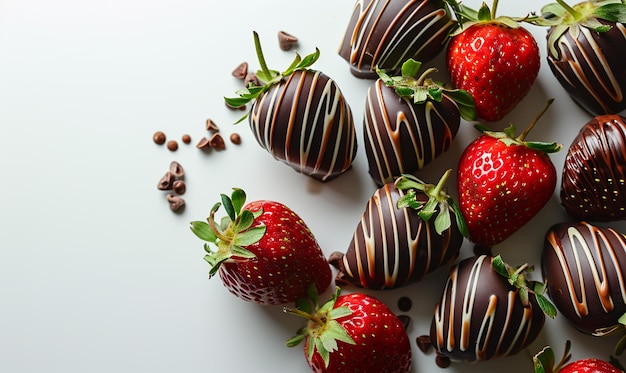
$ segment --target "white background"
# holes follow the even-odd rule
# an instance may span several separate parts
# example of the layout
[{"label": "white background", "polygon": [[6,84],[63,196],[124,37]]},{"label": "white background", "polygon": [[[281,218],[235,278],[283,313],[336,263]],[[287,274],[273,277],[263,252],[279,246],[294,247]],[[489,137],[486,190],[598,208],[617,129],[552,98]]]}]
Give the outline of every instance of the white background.
[{"label": "white background", "polygon": [[[283,314],[280,307],[262,307],[239,300],[226,291],[218,278],[208,280],[201,242],[188,230],[188,222],[205,218],[212,204],[233,187],[244,187],[251,199],[275,199],[293,208],[309,225],[326,253],[346,250],[365,203],[376,187],[368,176],[361,127],[363,101],[370,82],[354,78],[337,50],[354,5],[352,1],[246,1],[215,2],[195,0],[113,0],[104,2],[69,0],[0,0],[0,285],[0,372],[308,372],[302,350],[285,348],[284,343],[301,325],[301,320]],[[358,131],[359,151],[351,171],[326,185],[306,177],[277,162],[256,144],[246,124],[231,125],[242,114],[225,108],[222,96],[231,95],[241,84],[229,74],[242,60],[257,68],[251,30],[259,31],[270,67],[284,70],[294,53],[279,50],[276,33],[283,29],[299,38],[298,52],[306,54],[319,47],[323,55],[315,66],[337,80],[353,110]],[[589,116],[572,104],[545,64],[545,28],[526,26],[536,37],[543,53],[540,75],[528,97],[506,119],[491,126],[501,130],[511,121],[524,128],[551,96],[557,99],[528,139],[560,141],[567,147]],[[531,356],[547,344],[553,344],[559,355],[565,339],[573,339],[575,358],[594,356],[606,359],[618,337],[596,338],[580,335],[559,318],[547,321],[543,333],[527,350],[513,357],[472,365],[454,364],[448,372],[510,371],[531,372]],[[567,219],[559,205],[558,186],[552,199],[539,215],[511,238],[494,248],[510,264],[537,263],[548,226]],[[397,312],[396,299],[407,295],[413,299],[411,339],[428,332],[432,310],[448,273],[445,268],[418,285],[376,294]],[[180,214],[172,213],[156,184],[174,159],[186,168],[186,210]],[[454,167],[463,148],[478,134],[465,122],[450,150],[418,175],[434,183],[445,169]],[[193,146],[205,134],[205,119],[213,118],[226,138],[233,132],[241,133],[243,144],[206,154]],[[499,14],[521,15],[541,9],[542,1],[500,1]],[[193,141],[174,152],[152,143],[152,134],[159,129],[175,140],[187,132]],[[414,371],[435,372],[434,354],[422,354],[413,343]],[[560,173],[566,149],[551,157]],[[431,64],[441,67],[440,79],[446,78],[441,57]],[[472,256],[471,245],[465,244],[460,257]],[[465,4],[477,8],[481,2],[469,0]],[[622,222],[611,225],[626,232]]]}]

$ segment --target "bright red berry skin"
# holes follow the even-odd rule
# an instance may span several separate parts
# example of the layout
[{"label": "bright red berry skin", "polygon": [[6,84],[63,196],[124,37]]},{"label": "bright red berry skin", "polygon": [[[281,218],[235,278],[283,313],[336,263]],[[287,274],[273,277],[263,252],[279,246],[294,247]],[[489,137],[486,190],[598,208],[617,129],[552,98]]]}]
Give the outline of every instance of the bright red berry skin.
[{"label": "bright red berry skin", "polygon": [[[309,364],[313,372],[321,373],[338,372],[346,373],[353,372],[399,373],[410,372],[412,363],[410,342],[406,330],[396,315],[381,301],[371,296],[361,293],[354,293],[339,296],[333,308],[345,306],[349,307],[353,314],[337,319],[354,341],[355,345],[339,342],[337,350],[330,353],[330,361],[327,368],[320,354],[316,350]],[[306,357],[308,340],[304,347]]]},{"label": "bright red berry skin", "polygon": [[558,373],[624,373],[620,370],[614,366],[607,362],[595,358],[586,359],[578,360],[567,365],[560,369]]},{"label": "bright red berry skin", "polygon": [[511,111],[529,92],[538,74],[540,66],[540,55],[536,40],[524,27],[512,28],[496,21],[475,24],[451,38],[447,52],[447,65],[452,84],[457,88],[467,90],[474,98],[478,118],[489,122],[498,121]]},{"label": "bright red berry skin", "polygon": [[489,247],[502,242],[525,224],[538,213],[551,197],[556,187],[556,168],[546,153],[532,149],[522,144],[507,144],[487,134],[483,134],[468,146],[460,158],[457,177],[459,196],[459,204],[469,230],[469,239],[476,244]]},{"label": "bright red berry skin", "polygon": [[278,202],[263,200],[250,203],[243,208],[255,212],[263,207],[263,213],[255,219],[253,227],[264,225],[268,228],[262,238],[256,243],[244,247],[257,256],[252,259],[236,259],[225,261],[219,268],[219,274],[225,286],[235,295],[245,300],[260,304],[272,305],[289,303],[305,296],[310,285],[314,284],[321,293],[330,285],[332,275],[329,264],[311,231],[300,217],[286,206]]}]

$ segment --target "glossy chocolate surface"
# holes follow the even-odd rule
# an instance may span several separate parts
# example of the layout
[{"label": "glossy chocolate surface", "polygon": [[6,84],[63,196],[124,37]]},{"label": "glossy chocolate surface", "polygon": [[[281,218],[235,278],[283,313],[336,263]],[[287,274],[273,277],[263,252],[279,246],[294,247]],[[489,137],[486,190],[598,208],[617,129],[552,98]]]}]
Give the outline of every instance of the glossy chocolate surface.
[{"label": "glossy chocolate surface", "polygon": [[[458,257],[463,238],[455,224],[441,235],[437,234],[432,221],[424,222],[412,208],[397,208],[397,202],[403,192],[397,189],[393,183],[388,183],[376,191],[368,202],[345,255],[334,253],[330,263],[339,269],[336,282],[342,284],[350,284],[365,288],[376,289],[389,289],[403,286],[420,281],[429,273],[453,261]],[[422,192],[420,201],[428,201]]]},{"label": "glossy chocolate surface", "polygon": [[460,116],[458,108],[453,100],[444,95],[441,102],[428,101],[423,104],[415,104],[397,95],[394,89],[386,86],[382,80],[378,79],[368,90],[365,105],[363,127],[365,149],[369,168],[369,174],[378,186],[391,182],[404,173],[414,173],[420,170],[448,149],[459,129],[460,123]]},{"label": "glossy chocolate surface", "polygon": [[560,197],[563,206],[567,213],[578,220],[595,221],[610,221],[626,219],[626,127],[625,118],[617,115],[603,115],[594,118],[583,126],[569,148],[566,157],[562,176]]},{"label": "glossy chocolate surface", "polygon": [[366,78],[376,78],[376,67],[390,71],[399,70],[403,62],[411,58],[423,62],[429,61],[436,57],[445,47],[447,35],[455,24],[446,5],[440,0],[357,0],[339,49],[339,54],[350,64],[352,73],[357,77]]},{"label": "glossy chocolate surface", "polygon": [[[626,46],[626,25],[617,23],[608,32],[600,33],[584,27],[573,26],[560,38],[556,46],[559,55],[556,59],[548,52],[548,64],[559,82],[575,102],[592,115],[619,113],[626,108],[626,64],[624,60],[624,50]],[[600,19],[600,23],[608,23]]]},{"label": "glossy chocolate surface", "polygon": [[542,270],[548,285],[548,294],[559,311],[576,329],[586,334],[601,336],[609,333],[615,329],[619,318],[626,313],[626,237],[610,228],[600,228],[585,222],[556,224],[547,232],[542,257]]},{"label": "glossy chocolate surface", "polygon": [[336,83],[326,75],[318,71],[297,71],[271,88],[254,103],[249,118],[249,124],[258,143],[277,159],[289,165],[296,171],[323,181],[329,181],[350,169],[353,160],[356,155],[357,145],[353,116],[350,108]]},{"label": "glossy chocolate surface", "polygon": [[444,289],[441,300],[436,306],[430,333],[431,342],[437,353],[447,357],[452,361],[463,362],[476,362],[516,354],[534,341],[542,329],[546,318],[533,297],[530,297],[530,306],[524,307],[520,299],[519,291],[509,284],[507,280],[492,270],[491,257],[483,255],[467,258],[452,268]]}]

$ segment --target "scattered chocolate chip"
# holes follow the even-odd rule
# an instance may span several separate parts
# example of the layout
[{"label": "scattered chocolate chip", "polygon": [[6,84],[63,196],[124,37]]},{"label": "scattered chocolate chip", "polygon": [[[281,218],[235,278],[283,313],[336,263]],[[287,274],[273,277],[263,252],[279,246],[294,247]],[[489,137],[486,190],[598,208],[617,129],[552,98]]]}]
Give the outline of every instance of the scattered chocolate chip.
[{"label": "scattered chocolate chip", "polygon": [[246,62],[242,62],[233,70],[232,74],[235,78],[240,79],[244,79],[248,73],[248,63]]},{"label": "scattered chocolate chip", "polygon": [[170,164],[169,171],[174,177],[176,179],[182,179],[184,176],[184,170],[181,164],[176,161],[172,161]]},{"label": "scattered chocolate chip", "polygon": [[225,149],[225,144],[224,140],[220,134],[218,133],[214,133],[208,141],[212,149],[221,150]]},{"label": "scattered chocolate chip", "polygon": [[278,38],[279,46],[283,51],[287,51],[291,49],[298,41],[298,39],[294,36],[284,31],[279,31],[278,34]]},{"label": "scattered chocolate chip", "polygon": [[215,122],[211,119],[210,118],[206,120],[206,130],[212,132],[219,132],[219,128]]},{"label": "scattered chocolate chip", "polygon": [[182,198],[173,194],[168,194],[166,198],[172,211],[177,212],[182,209],[185,205],[185,200]]},{"label": "scattered chocolate chip", "polygon": [[234,144],[238,145],[241,144],[241,138],[239,134],[237,133],[232,133],[230,136],[230,141]]},{"label": "scattered chocolate chip", "polygon": [[205,137],[202,137],[198,143],[197,142],[196,148],[203,150],[208,150],[212,147],[211,146],[209,142],[209,139]]},{"label": "scattered chocolate chip", "polygon": [[397,305],[398,304],[399,311],[406,312],[410,311],[410,310],[412,306],[412,300],[409,298],[405,296],[404,296],[400,298],[399,297]]},{"label": "scattered chocolate chip", "polygon": [[438,367],[443,368],[447,368],[449,367],[451,363],[450,358],[446,356],[441,354],[437,354],[435,361]]},{"label": "scattered chocolate chip", "polygon": [[419,336],[416,338],[416,342],[418,349],[424,353],[427,353],[430,349],[432,347],[431,340],[429,335],[421,335],[423,336]]},{"label": "scattered chocolate chip", "polygon": [[184,134],[181,139],[183,143],[188,144],[191,142],[191,136],[188,134]]},{"label": "scattered chocolate chip", "polygon": [[174,191],[176,193],[180,195],[184,194],[186,190],[186,185],[184,181],[182,180],[175,180],[172,184],[172,188]]},{"label": "scattered chocolate chip", "polygon": [[157,186],[158,190],[168,190],[172,189],[173,185],[174,177],[171,172],[167,171],[164,175],[160,180]]},{"label": "scattered chocolate chip", "polygon": [[167,142],[167,146],[168,150],[172,151],[176,151],[178,148],[178,142],[174,140],[171,140]]},{"label": "scattered chocolate chip", "polygon": [[156,144],[160,145],[164,144],[166,140],[166,136],[164,132],[160,131],[156,131],[153,136],[153,140]]},{"label": "scattered chocolate chip", "polygon": [[398,318],[402,324],[405,330],[408,330],[409,326],[410,326],[411,320],[410,316],[406,315],[397,315]]},{"label": "scattered chocolate chip", "polygon": [[245,87],[249,87],[252,83],[252,86],[259,86],[261,85],[257,76],[255,73],[248,73],[244,80],[244,85]]}]

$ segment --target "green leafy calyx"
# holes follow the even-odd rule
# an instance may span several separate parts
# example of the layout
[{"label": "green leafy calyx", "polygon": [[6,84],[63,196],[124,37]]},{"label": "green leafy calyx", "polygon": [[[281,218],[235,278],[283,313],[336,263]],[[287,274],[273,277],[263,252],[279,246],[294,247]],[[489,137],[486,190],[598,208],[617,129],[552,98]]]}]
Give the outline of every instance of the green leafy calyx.
[{"label": "green leafy calyx", "polygon": [[533,357],[534,373],[555,373],[559,371],[571,358],[570,350],[571,348],[571,341],[567,340],[565,344],[565,347],[563,355],[560,361],[555,365],[555,357],[553,349],[549,346],[544,347],[542,350]]},{"label": "green leafy calyx", "polygon": [[512,123],[501,132],[497,131],[492,131],[483,125],[479,124],[475,125],[476,129],[484,134],[495,138],[509,146],[510,145],[518,145],[525,146],[531,149],[546,153],[554,153],[560,151],[563,145],[555,142],[524,141],[525,139],[530,132],[534,127],[540,118],[547,110],[554,100],[550,99],[545,107],[539,114],[526,128],[520,135],[516,135],[516,128]]},{"label": "green leafy calyx", "polygon": [[299,330],[295,336],[289,339],[285,344],[289,347],[294,347],[301,343],[303,340],[307,340],[307,356],[310,362],[315,352],[318,352],[327,367],[329,366],[331,353],[337,350],[339,346],[338,343],[355,344],[354,340],[340,323],[338,319],[350,316],[353,312],[349,307],[345,306],[334,308],[341,291],[338,286],[331,299],[320,306],[318,303],[318,295],[314,285],[309,288],[308,298],[296,301],[296,308],[283,308],[284,312],[305,318],[309,321],[304,327]]},{"label": "green leafy calyx", "polygon": [[546,316],[552,318],[556,317],[557,311],[554,305],[549,301],[545,295],[547,288],[546,283],[529,280],[526,275],[534,269],[527,264],[516,268],[512,267],[503,261],[500,255],[492,258],[491,264],[494,271],[505,278],[513,286],[518,289],[521,302],[526,307],[530,306],[529,299],[530,295],[534,296],[539,306]]},{"label": "green leafy calyx", "polygon": [[472,121],[476,119],[476,112],[473,97],[467,91],[460,89],[452,89],[448,88],[441,82],[435,81],[428,77],[432,73],[438,71],[434,68],[429,68],[418,76],[422,63],[413,59],[409,59],[403,63],[401,70],[401,76],[389,76],[386,71],[377,68],[376,70],[380,78],[386,86],[393,88],[398,95],[409,100],[415,104],[423,104],[428,101],[441,102],[444,96],[446,96],[454,101],[459,109],[460,114],[465,120]]},{"label": "green leafy calyx", "polygon": [[595,31],[601,33],[609,31],[613,26],[599,21],[603,20],[609,23],[626,23],[626,4],[619,0],[591,1],[585,1],[573,6],[568,5],[564,0],[555,0],[558,2],[548,4],[541,9],[541,15],[529,18],[528,22],[541,26],[552,27],[548,37],[548,44],[550,55],[555,58],[559,58],[559,54],[556,46],[559,40],[566,32],[571,32],[575,39],[579,31],[581,26]]},{"label": "green leafy calyx", "polygon": [[[436,232],[440,235],[451,227],[451,213],[455,216],[457,227],[463,236],[468,237],[469,233],[467,226],[459,206],[453,198],[449,195],[445,189],[445,184],[452,170],[448,169],[444,174],[436,185],[425,183],[413,175],[405,174],[399,177],[395,182],[395,187],[404,192],[397,203],[397,208],[410,208],[416,210],[419,217],[425,221],[429,221],[435,214],[434,225]],[[428,201],[424,202],[418,197],[418,193],[426,196]]]},{"label": "green leafy calyx", "polygon": [[[256,99],[272,87],[283,79],[289,76],[298,70],[305,70],[311,67],[318,59],[320,55],[320,51],[316,48],[315,52],[302,57],[296,52],[294,59],[289,67],[285,71],[281,72],[269,69],[265,60],[259,37],[257,32],[253,32],[255,47],[258,60],[261,68],[256,74],[259,81],[260,85],[249,84],[249,86],[239,90],[236,93],[239,97],[225,97],[225,102],[232,107],[241,107]],[[250,113],[246,113],[243,117],[239,119],[237,123],[242,122]]]},{"label": "green leafy calyx", "polygon": [[451,37],[461,33],[466,29],[474,25],[481,24],[500,24],[512,29],[520,28],[521,22],[528,20],[529,15],[522,17],[498,16],[497,15],[498,0],[493,0],[491,8],[484,2],[478,10],[465,6],[461,1],[451,0],[446,0],[446,3],[448,3],[453,11],[458,21],[459,27],[451,33]]},{"label": "green leafy calyx", "polygon": [[[263,213],[262,208],[254,212],[243,208],[246,198],[246,194],[242,189],[234,188],[230,197],[221,193],[221,202],[216,203],[212,208],[206,221],[191,221],[190,226],[191,231],[199,238],[205,242],[204,247],[206,254],[204,258],[211,266],[209,278],[216,274],[221,264],[228,261],[247,260],[257,257],[245,247],[258,242],[264,235],[266,231],[266,225],[253,226],[255,219]],[[215,214],[223,204],[227,214],[218,224],[215,219]]]}]

